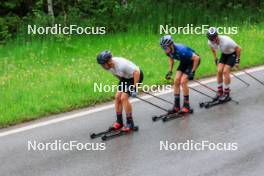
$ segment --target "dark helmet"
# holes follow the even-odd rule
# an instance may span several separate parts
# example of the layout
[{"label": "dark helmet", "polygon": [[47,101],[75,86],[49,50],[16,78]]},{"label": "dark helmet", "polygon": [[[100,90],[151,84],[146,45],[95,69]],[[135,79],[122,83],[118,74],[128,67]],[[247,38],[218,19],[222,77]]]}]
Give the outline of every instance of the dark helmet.
[{"label": "dark helmet", "polygon": [[97,56],[97,60],[98,64],[102,64],[100,65],[104,64],[112,58],[112,55],[110,51],[104,50],[106,51],[103,51],[99,54]]},{"label": "dark helmet", "polygon": [[214,27],[210,27],[208,30],[206,36],[207,34],[207,37],[210,41],[214,39],[214,38],[218,36],[218,32],[216,28]]},{"label": "dark helmet", "polygon": [[173,44],[173,37],[172,39],[171,35],[167,35],[163,36],[160,40],[160,45],[164,48],[172,44]]}]

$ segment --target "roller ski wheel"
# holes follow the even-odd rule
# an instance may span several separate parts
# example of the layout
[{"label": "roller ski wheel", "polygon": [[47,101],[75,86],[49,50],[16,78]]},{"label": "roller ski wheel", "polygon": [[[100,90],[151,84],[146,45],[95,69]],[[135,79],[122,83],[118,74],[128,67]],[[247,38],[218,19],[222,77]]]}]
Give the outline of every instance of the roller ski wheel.
[{"label": "roller ski wheel", "polygon": [[202,108],[203,108],[205,104],[206,103],[202,102],[200,104],[199,102],[199,107]]},{"label": "roller ski wheel", "polygon": [[139,127],[138,126],[134,126],[132,130],[128,131],[125,131],[119,130],[112,133],[109,133],[102,136],[101,139],[104,141],[115,138],[121,136],[122,136],[133,133],[133,132],[137,132],[139,129]]},{"label": "roller ski wheel", "polygon": [[175,119],[184,117],[184,116],[189,114],[193,114],[193,112],[194,112],[192,108],[188,111],[190,112],[186,112],[180,111],[179,112],[174,114],[170,114],[167,116],[166,116],[163,118],[162,119],[163,122],[167,122],[167,121]]},{"label": "roller ski wheel", "polygon": [[159,116],[153,116],[152,119],[153,122],[157,121],[158,117]]},{"label": "roller ski wheel", "polygon": [[90,134],[90,138],[93,139],[100,137],[106,134],[114,132],[114,131],[118,131],[119,130],[114,128],[114,127],[110,127],[106,130],[98,133],[94,133]]},{"label": "roller ski wheel", "polygon": [[96,138],[96,134],[94,133],[93,132],[90,136],[91,140],[92,139]]}]

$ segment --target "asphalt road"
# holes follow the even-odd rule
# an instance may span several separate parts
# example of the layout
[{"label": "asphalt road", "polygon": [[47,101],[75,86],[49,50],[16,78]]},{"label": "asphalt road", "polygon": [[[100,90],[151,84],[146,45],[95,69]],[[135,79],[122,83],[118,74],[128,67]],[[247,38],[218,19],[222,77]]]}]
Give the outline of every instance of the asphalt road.
[{"label": "asphalt road", "polygon": [[[0,137],[0,175],[7,176],[29,176],[33,175],[44,176],[62,175],[73,176],[77,175],[80,176],[111,176],[115,175],[122,176],[136,176],[140,175],[149,176],[184,175],[194,176],[198,175],[205,176],[227,176],[231,175],[248,176],[259,176],[264,175],[264,102],[264,86],[255,81],[246,75],[239,76],[250,83],[250,87],[248,87],[233,77],[232,92],[233,98],[239,101],[239,106],[231,102],[226,104],[214,107],[208,110],[199,108],[198,103],[203,100],[208,100],[207,98],[194,92],[191,92],[191,100],[194,110],[194,114],[165,123],[161,122],[151,122],[151,116],[164,113],[162,111],[140,101],[133,103],[134,109],[135,123],[139,126],[140,130],[135,133],[110,140],[105,143],[106,150],[102,151],[88,151],[84,150],[60,151],[28,151],[28,141],[34,141],[46,143],[61,140],[62,142],[77,141],[83,143],[102,143],[100,139],[91,140],[88,135],[92,132],[97,132],[103,130],[113,123],[114,119],[114,112],[112,108],[76,118]],[[167,141],[170,143],[179,143],[188,141],[192,140],[196,142],[207,141],[214,143],[237,143],[237,150],[233,151],[198,151],[160,150],[160,141]],[[260,79],[264,80],[264,70],[251,73]],[[151,102],[158,103],[164,107],[169,108],[172,106],[150,97]],[[162,97],[172,101],[173,97],[172,92],[161,96]],[[195,88],[209,93],[209,91],[200,86],[196,86]],[[215,81],[206,85],[215,87]]]}]

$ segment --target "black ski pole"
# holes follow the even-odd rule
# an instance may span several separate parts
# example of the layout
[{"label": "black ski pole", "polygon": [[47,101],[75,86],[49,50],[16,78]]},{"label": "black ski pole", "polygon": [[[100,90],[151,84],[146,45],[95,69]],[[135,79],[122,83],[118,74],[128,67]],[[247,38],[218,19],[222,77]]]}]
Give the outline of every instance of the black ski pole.
[{"label": "black ski pole", "polygon": [[198,90],[191,87],[189,87],[190,89],[194,91],[203,95],[212,99],[213,99],[215,98],[211,96]]},{"label": "black ski pole", "polygon": [[[197,90],[191,87],[189,87],[190,89],[199,93],[212,99],[213,99],[215,98],[207,94]],[[200,84],[213,91],[216,91],[211,88],[203,84],[196,80],[193,80],[196,82]]]},{"label": "black ski pole", "polygon": [[[194,81],[196,82],[203,86],[216,93],[219,93],[216,91],[212,88],[196,80]],[[238,103],[238,101],[234,100],[230,100],[236,103],[237,105]]]},{"label": "black ski pole", "polygon": [[216,93],[217,93],[217,91],[210,87],[202,83],[197,80],[194,80],[195,82],[210,90]]},{"label": "black ski pole", "polygon": [[264,82],[261,81],[249,73],[244,70],[242,70],[243,72],[258,82],[263,85],[264,85]]},{"label": "black ski pole", "polygon": [[142,91],[145,93],[156,98],[168,103],[174,105],[173,103],[167,100],[157,96],[148,92]]},{"label": "black ski pole", "polygon": [[156,107],[166,112],[168,112],[168,110],[155,104],[148,101],[137,96],[136,98],[151,105]]},{"label": "black ski pole", "polygon": [[251,85],[234,74],[233,73],[229,73],[232,75],[237,79],[241,81],[242,82],[247,85],[247,87]]},{"label": "black ski pole", "polygon": [[[207,94],[197,90],[191,87],[189,87],[190,89],[203,95],[208,97],[212,99],[213,99],[215,98]],[[239,102],[235,100],[231,99],[231,101],[237,104],[239,104]]]}]

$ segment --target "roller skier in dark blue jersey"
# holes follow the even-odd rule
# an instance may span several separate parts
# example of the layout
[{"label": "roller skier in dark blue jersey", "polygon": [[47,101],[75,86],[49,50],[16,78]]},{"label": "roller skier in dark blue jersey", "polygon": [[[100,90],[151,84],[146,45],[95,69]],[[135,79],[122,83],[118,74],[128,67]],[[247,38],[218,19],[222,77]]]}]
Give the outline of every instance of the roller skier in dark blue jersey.
[{"label": "roller skier in dark blue jersey", "polygon": [[[193,50],[185,45],[179,44],[174,43],[173,38],[169,35],[165,35],[167,36],[162,37],[160,41],[160,45],[164,50],[166,54],[169,58],[169,70],[167,74],[166,73],[166,78],[167,80],[171,79],[171,77],[173,72],[174,60],[178,60],[180,63],[177,69],[174,81],[174,105],[170,113],[176,113],[180,111],[184,112],[185,113],[189,113],[190,111],[189,94],[189,89],[188,84],[189,80],[193,80],[195,75],[195,72],[198,67],[200,63],[200,56]],[[180,101],[180,85],[182,88],[184,97],[184,101],[182,109],[181,110]]]}]

